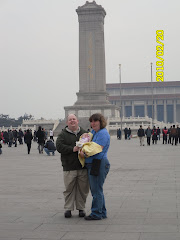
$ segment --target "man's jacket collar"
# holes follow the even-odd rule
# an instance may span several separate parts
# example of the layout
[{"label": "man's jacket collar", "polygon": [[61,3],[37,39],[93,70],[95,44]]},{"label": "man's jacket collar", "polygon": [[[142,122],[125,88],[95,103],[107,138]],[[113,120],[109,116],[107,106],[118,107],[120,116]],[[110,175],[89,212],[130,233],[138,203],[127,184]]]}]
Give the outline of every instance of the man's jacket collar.
[{"label": "man's jacket collar", "polygon": [[80,131],[80,127],[78,127],[77,131],[73,131],[71,130],[67,127],[65,128],[67,132],[71,133],[77,136],[77,135]]}]

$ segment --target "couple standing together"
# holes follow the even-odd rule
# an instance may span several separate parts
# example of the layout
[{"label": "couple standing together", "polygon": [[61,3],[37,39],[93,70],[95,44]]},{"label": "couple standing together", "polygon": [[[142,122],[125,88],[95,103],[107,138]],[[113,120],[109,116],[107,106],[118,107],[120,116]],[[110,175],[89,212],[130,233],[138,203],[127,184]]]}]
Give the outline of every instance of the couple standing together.
[{"label": "couple standing together", "polygon": [[[80,149],[76,144],[82,134],[86,132],[85,130],[79,127],[77,118],[74,114],[70,114],[67,118],[67,126],[62,131],[59,135],[56,142],[56,147],[58,152],[61,153],[61,158],[63,169],[65,190],[64,193],[65,203],[64,207],[66,211],[65,212],[65,218],[69,218],[73,215],[71,213],[74,209],[74,204],[79,213],[79,217],[83,217],[87,220],[100,220],[106,218],[107,216],[103,191],[103,185],[106,177],[109,171],[110,166],[109,162],[107,158],[107,153],[110,143],[110,138],[109,134],[106,129],[106,121],[103,115],[97,113],[92,115],[89,119],[92,130],[93,137],[92,141],[100,145],[103,151],[91,157],[87,157]],[[92,202],[91,211],[90,215],[86,216],[85,209],[86,198],[87,198],[89,191],[89,185],[91,190],[92,198]],[[93,159],[99,159],[101,163],[98,176],[91,175],[92,171],[91,172],[92,167]],[[81,157],[85,156],[85,167],[83,168],[78,158],[78,151]]]}]

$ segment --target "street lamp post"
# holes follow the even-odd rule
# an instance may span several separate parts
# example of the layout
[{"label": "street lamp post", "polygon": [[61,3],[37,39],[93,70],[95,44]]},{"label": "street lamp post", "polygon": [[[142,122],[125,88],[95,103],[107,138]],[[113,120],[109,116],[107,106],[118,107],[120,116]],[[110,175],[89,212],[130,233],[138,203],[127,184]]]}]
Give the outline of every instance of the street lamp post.
[{"label": "street lamp post", "polygon": [[153,96],[153,87],[152,74],[152,67],[153,63],[151,61],[150,65],[151,63],[151,87],[152,101],[152,127],[153,129],[154,121],[154,109]]},{"label": "street lamp post", "polygon": [[119,76],[120,90],[120,113],[121,127],[121,139],[122,137],[122,106],[121,93],[121,89],[122,91],[121,86],[121,64],[119,64]]}]

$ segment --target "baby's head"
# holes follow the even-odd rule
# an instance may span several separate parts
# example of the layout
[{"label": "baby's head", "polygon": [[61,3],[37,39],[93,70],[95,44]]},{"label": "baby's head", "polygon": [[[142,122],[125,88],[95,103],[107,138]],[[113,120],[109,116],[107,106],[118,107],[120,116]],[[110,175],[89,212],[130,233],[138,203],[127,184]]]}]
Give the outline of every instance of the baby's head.
[{"label": "baby's head", "polygon": [[87,133],[83,133],[85,134],[82,134],[81,138],[88,138],[89,136],[89,134]]},{"label": "baby's head", "polygon": [[86,139],[87,141],[91,141],[92,137],[92,134],[90,133],[84,133],[83,135],[82,133],[81,139]]}]

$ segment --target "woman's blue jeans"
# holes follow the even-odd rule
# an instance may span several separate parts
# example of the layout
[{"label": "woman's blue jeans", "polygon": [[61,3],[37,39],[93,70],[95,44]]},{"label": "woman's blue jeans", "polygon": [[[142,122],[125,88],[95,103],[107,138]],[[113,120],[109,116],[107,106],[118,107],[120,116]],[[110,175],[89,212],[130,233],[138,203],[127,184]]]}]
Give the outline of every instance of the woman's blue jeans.
[{"label": "woman's blue jeans", "polygon": [[90,215],[98,219],[106,218],[107,216],[107,211],[106,211],[104,195],[103,190],[103,185],[106,177],[109,171],[110,167],[110,165],[108,159],[106,158],[107,159],[102,159],[101,162],[99,175],[97,176],[90,175],[92,164],[86,164],[86,166],[88,170],[88,175],[91,193],[93,198],[92,203],[91,209],[91,213]]}]

